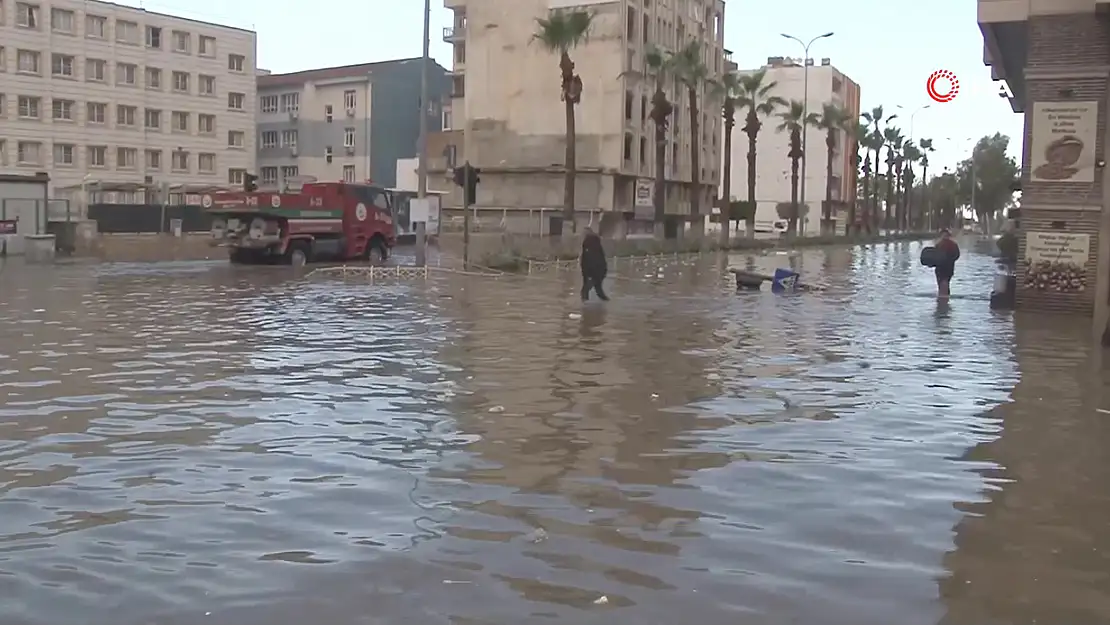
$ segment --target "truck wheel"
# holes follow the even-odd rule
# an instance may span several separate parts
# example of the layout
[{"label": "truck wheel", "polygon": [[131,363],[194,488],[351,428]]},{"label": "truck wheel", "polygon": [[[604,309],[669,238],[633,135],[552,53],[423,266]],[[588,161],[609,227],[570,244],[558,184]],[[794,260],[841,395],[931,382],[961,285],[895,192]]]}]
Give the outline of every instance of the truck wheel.
[{"label": "truck wheel", "polygon": [[367,247],[366,256],[368,261],[372,264],[377,265],[383,263],[388,257],[388,250],[384,240],[380,236],[375,236],[370,241]]},{"label": "truck wheel", "polygon": [[310,261],[311,251],[310,246],[303,242],[292,243],[287,254],[288,263],[294,267],[303,267]]}]

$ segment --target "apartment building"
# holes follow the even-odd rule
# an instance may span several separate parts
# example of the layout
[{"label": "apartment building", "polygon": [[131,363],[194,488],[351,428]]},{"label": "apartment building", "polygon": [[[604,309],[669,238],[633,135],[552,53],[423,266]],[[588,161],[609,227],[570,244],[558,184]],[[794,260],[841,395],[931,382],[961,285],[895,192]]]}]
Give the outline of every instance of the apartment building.
[{"label": "apartment building", "polygon": [[[354,182],[368,180],[387,187],[395,186],[397,160],[415,157],[419,138],[422,58],[411,58],[388,61],[258,76],[258,156],[260,185],[284,186],[310,179]],[[441,103],[449,87],[446,69],[431,60],[429,67],[429,103],[426,109],[430,131],[439,131],[442,119]]]},{"label": "apartment building", "polygon": [[252,32],[94,0],[53,0],[49,2],[0,0],[0,169],[4,173],[49,172],[54,190],[87,182],[241,185],[244,173],[254,168],[255,81],[256,35]]},{"label": "apartment building", "polygon": [[[565,153],[565,109],[560,97],[559,58],[532,41],[537,19],[557,8],[582,5],[596,13],[590,40],[572,52],[585,89],[576,113],[577,157],[576,206],[586,221],[603,213],[602,227],[613,234],[651,229],[651,197],[636,199],[636,187],[645,188],[654,177],[654,127],[648,118],[654,83],[645,76],[645,55],[653,47],[674,51],[692,40],[702,43],[704,60],[712,77],[724,72],[724,0],[445,0],[445,6],[454,12],[453,24],[443,34],[454,49],[450,113],[453,136],[465,135],[453,151],[457,163],[466,160],[483,170],[476,200],[479,210],[489,209],[506,216],[551,213],[562,206]],[[675,108],[666,148],[666,203],[669,214],[688,215],[690,208],[691,125],[686,90],[671,82],[664,86]],[[707,100],[708,88],[700,88],[701,215],[709,214],[720,176],[721,125],[720,106]],[[455,193],[446,203],[460,200]]]},{"label": "apartment building", "polygon": [[[817,66],[812,58],[808,62],[808,99],[805,86],[806,65],[802,59],[770,57],[764,67],[767,83],[778,83],[772,93],[788,101],[808,101],[808,112],[819,114],[828,102],[845,109],[851,119],[858,119],[860,112],[860,86],[833,66],[829,58],[823,58]],[[756,190],[757,212],[757,227],[778,219],[775,205],[791,201],[791,161],[789,157],[789,133],[777,129],[780,120],[765,119],[757,140]],[[805,181],[805,201],[810,208],[801,227],[803,232],[819,232],[822,202],[826,199],[828,149],[825,130],[809,126],[807,130],[807,163]],[[855,160],[858,146],[853,132],[842,131],[835,133],[834,159],[832,177],[832,200],[846,205],[855,201],[857,172]],[[731,200],[747,200],[748,154],[748,137],[743,131],[743,117],[747,111],[739,111],[733,132],[730,179]],[[749,74],[760,70],[743,70]],[[843,228],[844,223],[837,223],[836,227]]]}]

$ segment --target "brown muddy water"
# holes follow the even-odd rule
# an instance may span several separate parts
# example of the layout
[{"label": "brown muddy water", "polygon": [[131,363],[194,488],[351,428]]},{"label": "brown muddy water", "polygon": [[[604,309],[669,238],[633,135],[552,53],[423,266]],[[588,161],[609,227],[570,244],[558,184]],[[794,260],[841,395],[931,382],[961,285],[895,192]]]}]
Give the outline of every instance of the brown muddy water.
[{"label": "brown muddy water", "polygon": [[785,296],[733,293],[711,260],[617,266],[610,304],[582,306],[573,273],[532,278],[434,278],[426,283],[380,284],[304,279],[283,268],[236,268],[220,262],[0,268],[0,625],[521,624],[530,623],[927,625],[1109,622],[1110,618],[1109,415],[1101,413],[1103,376],[1090,371],[1085,325],[1048,318],[1017,318],[987,310],[993,261],[970,253],[960,264],[951,305],[937,306],[930,274],[916,262],[920,244],[904,243],[753,259],[762,269],[790,263],[829,286],[825,292]]}]

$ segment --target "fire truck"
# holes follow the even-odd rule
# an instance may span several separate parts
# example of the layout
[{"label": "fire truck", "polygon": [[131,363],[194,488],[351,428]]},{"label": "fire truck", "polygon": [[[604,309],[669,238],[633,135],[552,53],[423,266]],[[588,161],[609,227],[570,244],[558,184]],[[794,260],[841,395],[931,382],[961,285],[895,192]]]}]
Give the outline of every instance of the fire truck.
[{"label": "fire truck", "polygon": [[383,188],[373,185],[336,182],[317,183],[304,183],[298,193],[283,193],[251,190],[221,192],[202,196],[201,204],[212,217],[212,237],[214,245],[228,248],[231,263],[270,264],[283,263],[299,266],[316,261],[364,260],[375,264],[387,258],[396,241],[391,194]]}]

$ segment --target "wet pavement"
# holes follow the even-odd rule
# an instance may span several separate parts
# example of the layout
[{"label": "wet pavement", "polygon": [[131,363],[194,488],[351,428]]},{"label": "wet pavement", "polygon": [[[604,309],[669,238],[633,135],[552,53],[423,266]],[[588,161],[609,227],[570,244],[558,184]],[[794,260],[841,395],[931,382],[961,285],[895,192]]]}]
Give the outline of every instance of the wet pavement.
[{"label": "wet pavement", "polygon": [[826,290],[788,296],[734,293],[713,260],[617,264],[607,305],[578,303],[574,272],[498,279],[438,275],[425,283],[374,283],[297,277],[287,268],[231,267],[219,262],[0,268],[0,624],[6,625],[181,625],[631,623],[890,625],[1109,622],[1110,608],[1108,419],[1101,368],[1092,372],[1085,325],[1068,319],[1018,316],[987,309],[994,261],[968,252],[960,263],[950,305],[937,304],[931,274],[917,263],[920,243],[804,251],[800,256],[732,257],[733,264],[767,270],[791,264]]}]

